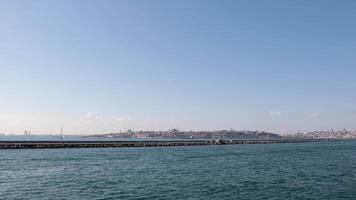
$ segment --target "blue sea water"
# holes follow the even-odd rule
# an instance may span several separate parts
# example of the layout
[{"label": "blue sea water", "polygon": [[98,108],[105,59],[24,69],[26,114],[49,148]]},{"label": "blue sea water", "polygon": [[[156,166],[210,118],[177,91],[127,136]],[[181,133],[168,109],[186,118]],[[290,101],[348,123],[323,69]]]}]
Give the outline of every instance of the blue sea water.
[{"label": "blue sea water", "polygon": [[215,199],[221,200],[238,199],[356,199],[356,141],[351,141],[337,142],[303,143],[295,144],[270,144],[210,146],[168,147],[126,148],[69,149],[0,150],[0,199],[68,199],[72,200],[81,199],[178,199],[193,200],[200,199],[204,200]]}]

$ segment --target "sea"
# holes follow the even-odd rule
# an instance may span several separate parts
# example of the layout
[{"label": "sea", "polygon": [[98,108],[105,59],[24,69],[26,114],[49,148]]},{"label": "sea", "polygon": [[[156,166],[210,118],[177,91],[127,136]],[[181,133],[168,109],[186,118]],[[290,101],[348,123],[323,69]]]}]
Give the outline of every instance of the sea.
[{"label": "sea", "polygon": [[54,149],[36,149],[0,150],[0,200],[4,199],[73,200],[92,199],[129,200],[150,199],[173,200],[181,199],[188,200],[274,199],[310,199],[321,200],[356,199],[356,141],[339,141],[333,142],[266,144],[260,144],[165,147],[121,148]]}]

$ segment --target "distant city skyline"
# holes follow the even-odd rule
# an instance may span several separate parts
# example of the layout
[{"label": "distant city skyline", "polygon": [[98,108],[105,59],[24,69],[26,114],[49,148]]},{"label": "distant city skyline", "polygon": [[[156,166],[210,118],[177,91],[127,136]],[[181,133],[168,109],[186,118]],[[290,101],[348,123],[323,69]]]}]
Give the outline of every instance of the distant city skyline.
[{"label": "distant city skyline", "polygon": [[284,1],[280,0],[266,1],[214,1],[208,0],[178,1],[149,0],[137,1],[132,0],[82,1],[0,1],[0,133],[24,134],[25,130],[32,133],[59,133],[62,126],[66,134],[98,134],[130,129],[137,130],[165,130],[176,128],[183,130],[220,130],[224,129],[269,131],[280,134],[319,130],[356,130],[356,55],[356,2],[351,0],[339,1],[318,0],[312,1]]}]

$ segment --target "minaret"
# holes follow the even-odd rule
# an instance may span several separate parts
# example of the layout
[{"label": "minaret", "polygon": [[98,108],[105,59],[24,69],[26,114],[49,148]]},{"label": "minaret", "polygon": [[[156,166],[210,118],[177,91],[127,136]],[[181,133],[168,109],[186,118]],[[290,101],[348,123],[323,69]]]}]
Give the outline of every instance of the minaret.
[{"label": "minaret", "polygon": [[60,142],[61,144],[63,141],[63,128],[61,128]]}]

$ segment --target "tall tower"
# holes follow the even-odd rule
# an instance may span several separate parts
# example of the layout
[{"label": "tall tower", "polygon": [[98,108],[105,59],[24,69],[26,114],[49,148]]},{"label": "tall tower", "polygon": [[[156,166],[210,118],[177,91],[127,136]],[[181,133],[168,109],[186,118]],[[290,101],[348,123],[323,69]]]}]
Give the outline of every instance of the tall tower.
[{"label": "tall tower", "polygon": [[60,141],[61,144],[63,141],[63,128],[61,128]]}]

